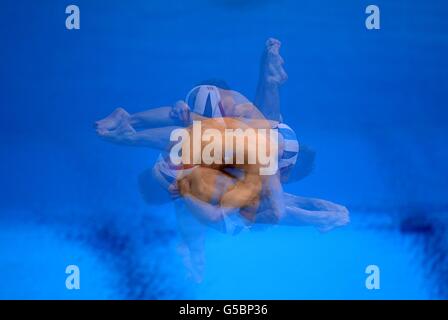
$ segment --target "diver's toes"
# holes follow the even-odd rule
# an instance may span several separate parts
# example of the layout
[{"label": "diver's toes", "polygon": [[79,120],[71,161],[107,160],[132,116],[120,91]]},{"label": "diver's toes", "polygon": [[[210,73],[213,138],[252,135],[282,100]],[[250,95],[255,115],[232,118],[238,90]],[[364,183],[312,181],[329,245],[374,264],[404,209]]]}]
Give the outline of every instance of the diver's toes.
[{"label": "diver's toes", "polygon": [[266,46],[268,47],[275,46],[281,46],[281,42],[278,39],[274,38],[270,37],[272,38],[268,38],[266,42]]}]

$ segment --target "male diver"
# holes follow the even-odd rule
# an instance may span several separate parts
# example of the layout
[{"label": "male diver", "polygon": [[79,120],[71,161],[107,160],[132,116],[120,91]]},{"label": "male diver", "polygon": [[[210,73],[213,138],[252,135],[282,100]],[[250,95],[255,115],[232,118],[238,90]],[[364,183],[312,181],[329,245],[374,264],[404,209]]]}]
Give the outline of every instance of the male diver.
[{"label": "male diver", "polygon": [[[305,198],[283,192],[281,184],[290,181],[296,181],[308,174],[312,167],[313,154],[306,149],[300,151],[296,136],[293,130],[282,122],[279,98],[279,87],[287,78],[279,52],[280,42],[274,39],[269,39],[263,54],[259,81],[255,100],[257,107],[241,94],[232,90],[222,81],[207,81],[193,88],[184,100],[180,100],[173,106],[153,109],[131,115],[121,108],[115,110],[112,114],[96,123],[97,133],[106,140],[114,143],[155,148],[163,151],[153,168],[140,176],[140,184],[143,195],[148,202],[155,203],[178,197],[182,198],[181,207],[188,208],[188,212],[193,214],[194,220],[183,210],[178,210],[179,225],[191,256],[185,264],[200,264],[201,257],[190,253],[201,248],[200,226],[192,222],[197,221],[221,231],[234,234],[257,224],[313,225],[322,231],[328,231],[335,227],[348,223],[348,212],[346,208],[324,200]],[[190,126],[193,121],[201,121],[215,128],[244,127],[272,129],[279,129],[278,151],[279,161],[279,173],[271,177],[261,177],[253,172],[253,168],[247,166],[242,170],[243,178],[225,168],[219,168],[200,165],[188,171],[173,165],[166,153],[171,143],[169,139],[171,132],[177,128]],[[154,192],[157,185],[168,192]],[[227,124],[222,126],[223,121]]]}]

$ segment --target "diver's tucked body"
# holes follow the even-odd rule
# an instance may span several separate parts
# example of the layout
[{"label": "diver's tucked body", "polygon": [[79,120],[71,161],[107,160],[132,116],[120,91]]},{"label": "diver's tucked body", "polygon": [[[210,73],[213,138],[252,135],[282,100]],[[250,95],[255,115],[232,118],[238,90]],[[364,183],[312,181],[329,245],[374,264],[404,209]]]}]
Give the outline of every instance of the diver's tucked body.
[{"label": "diver's tucked body", "polygon": [[[348,210],[344,207],[325,200],[305,198],[283,192],[282,183],[298,181],[311,172],[315,155],[306,147],[301,146],[300,153],[297,138],[293,129],[282,122],[283,118],[280,112],[279,86],[286,81],[287,75],[283,68],[283,60],[279,54],[280,42],[274,39],[268,39],[262,58],[259,81],[254,105],[248,99],[238,92],[230,89],[225,83],[219,80],[206,81],[190,90],[185,99],[177,101],[173,106],[159,107],[130,115],[126,110],[119,108],[102,120],[96,122],[96,130],[99,136],[109,142],[125,145],[154,148],[162,152],[153,168],[144,172],[139,179],[143,197],[150,203],[159,203],[175,199],[180,232],[185,242],[182,251],[187,265],[201,269],[203,238],[201,231],[202,226],[209,226],[223,232],[234,234],[255,224],[281,224],[298,226],[312,225],[324,232],[349,222]],[[241,165],[212,166],[203,164],[186,169],[172,164],[167,154],[171,145],[170,135],[176,128],[188,128],[195,121],[200,121],[207,126],[221,131],[227,128],[252,128],[279,129],[278,147],[279,171],[271,176],[263,176],[259,174],[260,163]],[[202,273],[192,271],[196,279]],[[200,221],[199,225],[194,221]]]}]

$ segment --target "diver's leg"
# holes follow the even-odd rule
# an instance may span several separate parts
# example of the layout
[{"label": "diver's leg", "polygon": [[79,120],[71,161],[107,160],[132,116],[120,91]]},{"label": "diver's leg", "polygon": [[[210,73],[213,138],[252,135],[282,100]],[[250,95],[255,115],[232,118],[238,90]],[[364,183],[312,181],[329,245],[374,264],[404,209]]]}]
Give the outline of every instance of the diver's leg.
[{"label": "diver's leg", "polygon": [[268,120],[282,121],[281,120],[279,86],[287,80],[287,75],[283,67],[284,62],[279,53],[279,51],[281,44],[278,40],[271,38],[267,40],[265,49],[262,56],[260,68],[260,72],[255,101],[255,104]]},{"label": "diver's leg", "polygon": [[202,281],[205,264],[204,251],[205,253],[205,226],[196,219],[187,209],[182,201],[176,201],[175,204],[177,225],[181,242],[178,247],[178,251],[182,258],[184,264],[193,280],[197,283]]},{"label": "diver's leg", "polygon": [[169,126],[182,126],[182,121],[172,115],[172,107],[168,106],[151,109],[133,114],[130,114],[122,108],[118,108],[105,118],[94,123],[99,135],[115,130],[125,123],[136,129],[151,128]]},{"label": "diver's leg", "polygon": [[171,112],[173,108],[169,106],[165,106],[144,111],[136,113],[130,115],[129,119],[129,123],[135,128],[151,128],[169,126],[180,126],[183,124],[180,120],[173,117]]},{"label": "diver's leg", "polygon": [[310,225],[314,226],[319,230],[323,232],[348,224],[350,222],[348,209],[343,206],[325,200],[301,197],[287,193],[284,194],[286,206],[285,214],[279,222],[278,224],[298,226]]},{"label": "diver's leg", "polygon": [[100,135],[103,138],[107,141],[118,144],[123,145],[152,148],[164,151],[166,151],[170,144],[170,136],[172,131],[179,128],[179,127],[170,126],[166,127],[148,129],[140,131],[136,131],[132,129],[129,125],[125,125],[126,129],[121,129],[122,127],[116,130],[112,131],[108,131]]}]

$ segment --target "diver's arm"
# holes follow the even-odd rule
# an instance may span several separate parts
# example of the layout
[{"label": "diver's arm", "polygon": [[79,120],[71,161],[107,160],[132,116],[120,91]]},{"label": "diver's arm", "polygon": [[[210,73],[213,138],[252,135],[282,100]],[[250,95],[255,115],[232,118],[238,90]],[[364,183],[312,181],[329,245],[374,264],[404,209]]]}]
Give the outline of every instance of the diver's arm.
[{"label": "diver's arm", "polygon": [[237,104],[232,108],[231,116],[243,118],[254,119],[266,119],[266,118],[254,104],[250,102],[245,103]]},{"label": "diver's arm", "polygon": [[262,119],[241,118],[240,118],[237,119],[247,124],[250,127],[256,129],[273,129],[278,127],[279,122],[277,121]]},{"label": "diver's arm", "polygon": [[211,118],[207,117],[204,116],[194,112],[191,112],[191,121],[203,121],[208,119],[212,119]]},{"label": "diver's arm", "polygon": [[254,174],[252,173],[246,172],[244,179],[239,180],[232,186],[225,191],[220,200],[221,207],[230,208],[240,208],[252,205],[259,201],[259,196],[262,186],[262,181],[258,173]]},{"label": "diver's arm", "polygon": [[195,217],[203,223],[219,231],[226,231],[225,221],[225,217],[229,215],[238,213],[238,209],[230,208],[225,208],[218,205],[212,205],[187,194],[183,196],[184,201],[186,206]]},{"label": "diver's arm", "polygon": [[[248,126],[249,127],[255,129],[270,129],[275,128],[278,126],[279,122],[271,120],[269,120],[258,118],[253,118],[241,116],[228,116],[224,118],[229,118],[238,120],[242,122]],[[191,114],[191,120],[194,121],[202,121],[210,119],[212,119],[193,112]]]}]

